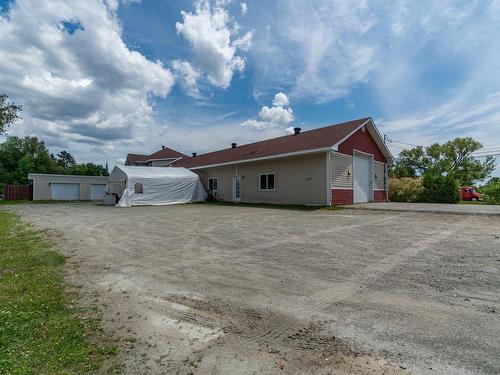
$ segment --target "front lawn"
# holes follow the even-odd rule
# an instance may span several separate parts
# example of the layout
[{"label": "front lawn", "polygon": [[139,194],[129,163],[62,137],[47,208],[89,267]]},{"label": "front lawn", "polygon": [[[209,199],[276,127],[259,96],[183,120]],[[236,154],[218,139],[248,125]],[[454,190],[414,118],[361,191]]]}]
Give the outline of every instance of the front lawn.
[{"label": "front lawn", "polygon": [[77,374],[112,373],[119,370],[116,355],[116,349],[111,340],[106,338],[99,325],[98,316],[95,309],[76,307],[76,296],[71,297],[63,289],[63,270],[65,258],[53,250],[44,233],[36,230],[21,222],[12,212],[0,211],[0,374]]}]

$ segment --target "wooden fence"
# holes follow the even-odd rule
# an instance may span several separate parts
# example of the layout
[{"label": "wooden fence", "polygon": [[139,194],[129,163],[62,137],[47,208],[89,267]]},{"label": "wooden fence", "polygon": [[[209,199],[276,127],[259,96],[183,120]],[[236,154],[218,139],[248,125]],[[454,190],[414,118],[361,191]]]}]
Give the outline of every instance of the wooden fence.
[{"label": "wooden fence", "polygon": [[4,194],[4,200],[33,200],[33,185],[5,185]]}]

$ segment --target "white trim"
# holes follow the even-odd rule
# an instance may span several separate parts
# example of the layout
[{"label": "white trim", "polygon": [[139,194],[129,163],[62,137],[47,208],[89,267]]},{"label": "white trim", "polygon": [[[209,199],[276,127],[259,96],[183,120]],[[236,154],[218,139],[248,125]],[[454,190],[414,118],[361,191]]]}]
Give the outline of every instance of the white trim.
[{"label": "white trim", "polygon": [[361,151],[354,149],[353,150],[353,161],[352,165],[353,191],[353,203],[357,203],[355,201],[355,176],[356,178],[355,171],[355,154],[361,154],[361,155],[370,157],[371,161],[370,165],[369,180],[370,184],[369,188],[370,192],[369,202],[373,202],[374,200],[373,177],[373,162],[374,158],[373,154],[371,154]]},{"label": "white trim", "polygon": [[[383,141],[383,138],[377,128],[372,119],[370,118],[360,125],[353,131],[349,134],[336,143],[333,147],[336,150],[338,150],[338,146],[349,138],[360,129],[364,126],[369,125],[368,130],[374,139],[375,143],[376,143],[378,148],[382,151],[382,155],[384,150],[386,152],[385,156],[387,160],[388,164],[392,164],[394,162],[394,158],[390,150],[387,146]],[[376,139],[372,133],[372,129],[375,133]],[[376,142],[378,138],[379,142]]]},{"label": "white trim", "polygon": [[172,160],[172,162],[174,162],[178,160],[182,159],[182,157],[172,157],[168,158],[164,158],[150,159],[145,160],[145,162],[159,161]]},{"label": "white trim", "polygon": [[[275,191],[276,189],[276,173],[274,172],[266,172],[262,173],[259,173],[258,176],[258,190],[261,191],[266,192]],[[260,179],[261,175],[272,175],[270,174],[274,175],[274,188],[272,189],[261,189],[260,184]],[[266,181],[267,183],[267,179],[266,177]]]},{"label": "white trim", "polygon": [[326,206],[332,205],[332,189],[331,184],[332,186],[331,179],[331,152],[327,152],[326,155],[326,191],[327,189],[326,196]]},{"label": "white trim", "polygon": [[353,149],[353,155],[354,157],[354,153],[366,155],[364,156],[370,156],[372,160],[373,163],[374,158],[373,154],[372,154],[362,151],[355,149]]},{"label": "white trim", "polygon": [[378,163],[379,164],[386,165],[386,163],[375,160],[373,160],[373,163]]},{"label": "white trim", "polygon": [[385,193],[385,189],[372,189],[375,191],[384,191]]},{"label": "white trim", "polygon": [[[383,147],[387,152],[389,156],[390,157],[385,159],[389,159],[388,162],[390,162],[392,164],[394,162],[394,158],[392,154],[392,153],[383,140],[383,138],[378,129],[371,118],[370,117],[370,122],[377,135],[379,140],[380,140]],[[380,149],[380,147],[378,144],[377,147],[378,145]]]},{"label": "white trim", "polygon": [[351,158],[352,158],[352,155],[347,154],[336,151],[332,151],[329,153],[333,153],[337,155],[346,157]]},{"label": "white trim", "polygon": [[[220,190],[218,188],[219,186],[219,177],[217,176],[209,176],[207,180],[207,190],[212,192],[216,193]],[[217,189],[215,190],[210,190],[210,179],[214,179],[217,180]]]},{"label": "white trim", "polygon": [[33,179],[40,176],[47,177],[45,176],[55,177],[59,177],[78,178],[98,178],[105,179],[107,180],[109,176],[98,176],[78,175],[72,175],[52,174],[32,173],[28,173],[28,179],[31,180],[35,180]]},{"label": "white trim", "polygon": [[360,129],[372,120],[370,119],[367,120],[357,127],[353,131],[343,138],[336,143],[335,144],[333,147],[338,151],[338,146],[349,138]]},{"label": "white trim", "polygon": [[224,166],[251,162],[281,158],[293,156],[305,155],[315,153],[319,153],[329,151],[334,151],[331,146],[326,147],[308,150],[292,152],[262,157],[250,159],[233,161],[229,162],[219,163],[200,166],[192,167],[187,167],[187,169],[193,170],[209,168]]}]

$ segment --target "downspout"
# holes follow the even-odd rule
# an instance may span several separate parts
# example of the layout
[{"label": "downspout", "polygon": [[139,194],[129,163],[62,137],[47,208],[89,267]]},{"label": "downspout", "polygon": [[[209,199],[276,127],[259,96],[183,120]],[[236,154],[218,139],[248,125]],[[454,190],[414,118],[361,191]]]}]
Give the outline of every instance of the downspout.
[{"label": "downspout", "polygon": [[326,156],[326,169],[327,167],[326,174],[326,190],[327,188],[326,195],[326,206],[331,206],[332,204],[332,198],[331,177],[331,153],[327,151]]}]

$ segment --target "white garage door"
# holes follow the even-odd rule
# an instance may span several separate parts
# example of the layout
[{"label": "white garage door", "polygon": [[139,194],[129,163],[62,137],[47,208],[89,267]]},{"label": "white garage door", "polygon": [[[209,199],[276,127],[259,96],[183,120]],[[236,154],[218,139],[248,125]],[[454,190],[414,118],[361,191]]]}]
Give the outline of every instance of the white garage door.
[{"label": "white garage door", "polygon": [[90,192],[91,200],[103,200],[103,198],[105,194],[105,189],[106,185],[102,184],[91,184],[90,189],[91,187]]},{"label": "white garage door", "polygon": [[52,200],[79,200],[80,196],[80,188],[79,184],[67,183],[52,183],[51,188]]},{"label": "white garage door", "polygon": [[371,201],[371,157],[359,154],[355,154],[354,157],[354,203],[358,203],[367,202]]}]

